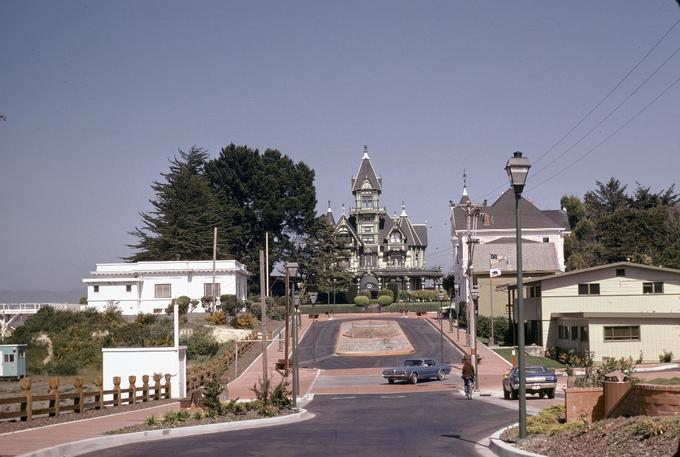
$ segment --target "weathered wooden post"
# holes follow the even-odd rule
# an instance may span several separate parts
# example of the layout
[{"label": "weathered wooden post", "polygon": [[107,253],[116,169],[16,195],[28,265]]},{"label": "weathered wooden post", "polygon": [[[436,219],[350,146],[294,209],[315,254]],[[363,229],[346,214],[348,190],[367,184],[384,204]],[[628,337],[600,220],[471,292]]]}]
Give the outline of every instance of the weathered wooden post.
[{"label": "weathered wooden post", "polygon": [[48,393],[51,397],[49,407],[49,416],[54,417],[59,416],[60,405],[59,384],[59,377],[54,377],[49,379],[48,383],[49,387],[49,391]]},{"label": "weathered wooden post", "polygon": [[103,381],[103,377],[97,377],[94,382],[97,391],[97,395],[95,395],[95,403],[98,403],[97,404],[94,409],[103,409],[104,407]]},{"label": "weathered wooden post", "polygon": [[84,400],[83,389],[83,377],[74,377],[74,390],[78,397],[74,398],[74,413],[82,413],[83,411]]},{"label": "weathered wooden post", "polygon": [[120,387],[121,379],[119,376],[115,376],[114,378],[113,376],[113,385],[114,383],[113,392],[113,404],[116,406],[121,406],[122,402],[121,395],[121,389]]},{"label": "weathered wooden post", "polygon": [[170,374],[166,374],[164,375],[165,381],[165,398],[170,400],[171,396],[171,376]]},{"label": "weathered wooden post", "polygon": [[31,387],[32,383],[31,378],[25,377],[20,380],[21,396],[23,398],[21,403],[20,410],[26,413],[21,417],[21,421],[32,421],[32,396]]},{"label": "weathered wooden post", "polygon": [[149,398],[149,377],[148,375],[144,375],[142,376],[143,384],[142,388],[143,392],[142,401],[144,402],[148,402]]},{"label": "weathered wooden post", "polygon": [[128,379],[129,379],[129,387],[128,404],[130,405],[135,403],[136,399],[136,385],[135,387],[136,380],[136,376],[132,375],[130,375]]},{"label": "weathered wooden post", "polygon": [[161,375],[159,374],[155,374],[154,373],[153,378],[155,382],[154,391],[154,400],[160,400],[161,398],[161,384],[160,379],[161,381]]}]

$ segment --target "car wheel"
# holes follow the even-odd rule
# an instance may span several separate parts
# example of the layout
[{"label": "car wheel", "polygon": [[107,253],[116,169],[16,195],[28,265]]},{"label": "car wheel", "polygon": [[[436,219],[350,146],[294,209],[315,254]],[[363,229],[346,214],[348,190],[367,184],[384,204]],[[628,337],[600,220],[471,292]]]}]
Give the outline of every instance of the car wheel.
[{"label": "car wheel", "polygon": [[511,394],[512,399],[514,400],[518,400],[519,398],[519,391],[517,390],[512,389]]},{"label": "car wheel", "polygon": [[412,373],[412,374],[410,378],[410,382],[413,384],[417,384],[418,382],[418,377],[417,373]]},{"label": "car wheel", "polygon": [[393,379],[388,379],[388,383],[390,384],[394,384],[395,380]]},{"label": "car wheel", "polygon": [[546,393],[545,391],[541,391],[540,393],[539,391],[539,398],[543,399],[545,397]]},{"label": "car wheel", "polygon": [[554,389],[550,389],[547,391],[547,395],[549,399],[554,399],[555,397],[555,389],[553,388]]},{"label": "car wheel", "polygon": [[508,392],[504,387],[503,389],[503,395],[505,400],[509,400],[510,398],[510,392]]},{"label": "car wheel", "polygon": [[437,375],[437,379],[440,381],[444,380],[445,376],[445,374],[444,370],[439,370]]}]

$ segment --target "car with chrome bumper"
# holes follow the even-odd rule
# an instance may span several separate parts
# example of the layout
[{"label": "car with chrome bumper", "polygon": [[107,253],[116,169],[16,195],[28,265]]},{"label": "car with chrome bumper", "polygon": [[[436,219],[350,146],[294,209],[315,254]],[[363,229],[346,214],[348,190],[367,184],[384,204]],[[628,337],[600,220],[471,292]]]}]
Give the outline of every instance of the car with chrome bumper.
[{"label": "car with chrome bumper", "polygon": [[[541,398],[547,397],[551,399],[555,398],[555,391],[557,383],[557,378],[553,370],[550,370],[544,366],[539,365],[525,367],[525,389],[527,394],[537,395]],[[502,382],[504,399],[519,399],[519,371],[518,367],[513,367],[504,377]]]},{"label": "car with chrome bumper", "polygon": [[438,363],[433,359],[406,359],[401,367],[396,367],[386,368],[382,370],[382,377],[388,380],[388,384],[392,384],[396,381],[402,381],[409,382],[416,385],[420,380],[431,379],[443,380],[446,375],[450,373],[451,369],[450,365]]}]

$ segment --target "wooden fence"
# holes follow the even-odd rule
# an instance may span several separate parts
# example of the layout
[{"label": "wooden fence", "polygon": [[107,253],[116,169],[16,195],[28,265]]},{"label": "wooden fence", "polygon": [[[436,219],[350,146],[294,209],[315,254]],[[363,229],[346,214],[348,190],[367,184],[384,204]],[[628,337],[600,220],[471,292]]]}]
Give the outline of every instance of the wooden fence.
[{"label": "wooden fence", "polygon": [[[24,378],[20,380],[21,395],[16,397],[0,398],[0,405],[20,405],[18,410],[0,412],[0,420],[19,418],[23,421],[30,421],[37,416],[55,417],[66,412],[80,413],[89,410],[99,410],[109,406],[116,406],[131,405],[137,403],[171,398],[171,377],[168,373],[162,376],[156,373],[153,377],[154,385],[149,385],[149,375],[142,376],[142,386],[136,386],[136,376],[128,376],[129,387],[121,387],[121,377],[113,377],[113,389],[103,390],[103,381],[101,377],[94,382],[95,390],[89,391],[83,390],[83,377],[76,377],[73,384],[74,390],[67,393],[59,391],[59,378],[49,378],[49,392],[45,395],[34,395],[32,391],[32,382],[30,378]],[[104,399],[107,395],[111,399]],[[48,406],[44,407],[47,402]]]}]

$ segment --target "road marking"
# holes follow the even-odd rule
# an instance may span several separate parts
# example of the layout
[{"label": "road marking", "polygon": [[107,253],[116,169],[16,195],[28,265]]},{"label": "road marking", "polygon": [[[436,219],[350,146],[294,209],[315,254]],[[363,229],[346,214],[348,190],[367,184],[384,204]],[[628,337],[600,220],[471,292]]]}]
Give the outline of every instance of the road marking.
[{"label": "road marking", "polygon": [[401,398],[405,398],[405,396],[403,395],[399,395],[395,396],[380,396],[380,398],[386,399]]},{"label": "road marking", "polygon": [[333,397],[330,399],[335,400],[354,399],[357,397],[353,396],[346,396],[344,397]]}]

